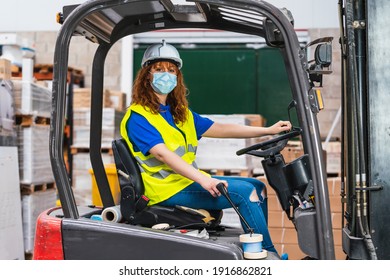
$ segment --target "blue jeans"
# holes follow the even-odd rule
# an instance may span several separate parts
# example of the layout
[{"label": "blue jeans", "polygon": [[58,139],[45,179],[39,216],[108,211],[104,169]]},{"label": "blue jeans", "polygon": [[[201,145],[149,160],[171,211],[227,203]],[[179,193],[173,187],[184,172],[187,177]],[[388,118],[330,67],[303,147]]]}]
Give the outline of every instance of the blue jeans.
[{"label": "blue jeans", "polygon": [[[277,252],[271,240],[267,225],[268,216],[267,205],[267,200],[262,197],[261,193],[265,186],[262,182],[254,178],[222,176],[212,176],[215,178],[222,180],[226,180],[228,183],[228,191],[233,202],[238,208],[241,214],[255,233],[261,233],[263,236],[263,248],[269,251]],[[159,204],[163,206],[171,206],[180,205],[196,209],[222,210],[221,209],[231,208],[231,205],[226,198],[222,195],[216,198],[212,196],[209,192],[202,188],[200,184],[194,182],[186,188]],[[259,199],[253,199],[253,191],[256,190]],[[249,231],[242,222],[243,229],[247,232]]]}]

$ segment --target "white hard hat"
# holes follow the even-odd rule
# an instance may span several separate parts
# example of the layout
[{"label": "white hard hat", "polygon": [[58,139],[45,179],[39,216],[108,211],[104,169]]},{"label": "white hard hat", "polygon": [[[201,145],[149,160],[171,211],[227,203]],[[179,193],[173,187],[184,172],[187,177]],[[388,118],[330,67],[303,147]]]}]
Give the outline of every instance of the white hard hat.
[{"label": "white hard hat", "polygon": [[148,47],[145,51],[142,59],[141,66],[144,67],[155,61],[171,61],[177,65],[179,69],[181,68],[183,63],[180,57],[179,53],[175,47],[171,45],[166,43],[165,40],[162,40],[162,43],[154,44]]}]

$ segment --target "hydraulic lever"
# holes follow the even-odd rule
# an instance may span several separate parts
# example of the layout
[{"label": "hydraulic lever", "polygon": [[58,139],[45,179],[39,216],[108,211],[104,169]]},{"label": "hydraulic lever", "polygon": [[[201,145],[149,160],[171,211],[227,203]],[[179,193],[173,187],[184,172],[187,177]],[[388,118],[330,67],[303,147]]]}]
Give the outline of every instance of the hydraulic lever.
[{"label": "hydraulic lever", "polygon": [[238,215],[241,220],[245,225],[251,235],[255,232],[254,231],[253,228],[250,227],[248,223],[241,214],[236,206],[231,199],[226,187],[225,187],[223,183],[219,183],[216,187],[217,187],[218,191],[226,198]]}]

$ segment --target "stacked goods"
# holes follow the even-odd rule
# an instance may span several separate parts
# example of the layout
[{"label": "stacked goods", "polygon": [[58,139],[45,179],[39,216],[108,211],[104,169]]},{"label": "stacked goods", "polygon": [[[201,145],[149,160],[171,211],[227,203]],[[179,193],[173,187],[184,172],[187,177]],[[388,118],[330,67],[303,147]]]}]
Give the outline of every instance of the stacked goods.
[{"label": "stacked goods", "polygon": [[17,128],[19,157],[20,175],[20,180],[22,184],[35,184],[33,185],[49,183],[54,181],[53,175],[50,162],[49,149],[49,137],[50,125],[40,125],[34,124],[27,127],[18,126]]},{"label": "stacked goods", "polygon": [[[91,88],[77,88],[73,89],[73,106],[75,109],[78,108],[89,108],[91,105]],[[103,107],[110,107],[111,103],[110,97],[109,94],[109,90],[105,89],[103,93]]]},{"label": "stacked goods", "polygon": [[15,108],[16,114],[23,115],[30,115],[43,117],[50,118],[52,105],[51,100],[52,93],[49,89],[35,83],[19,80],[13,80],[14,88],[13,90],[15,98]]},{"label": "stacked goods", "polygon": [[126,94],[122,92],[118,91],[109,90],[109,94],[110,104],[112,104],[108,107],[113,108],[114,108],[119,111],[122,111],[126,110]]},{"label": "stacked goods", "polygon": [[[326,167],[326,171],[329,176],[339,176],[341,169],[341,141],[330,141],[332,142],[323,143],[323,154],[325,162]],[[290,140],[286,146],[281,152],[283,156],[286,163],[290,163],[290,162],[304,154],[303,146],[301,141],[292,141]]]},{"label": "stacked goods", "polygon": [[329,142],[325,142],[323,143],[323,147],[326,152],[326,163],[327,173],[330,175],[340,176],[339,175],[341,171],[341,142],[339,141],[331,141]]},{"label": "stacked goods", "polygon": [[0,146],[16,146],[16,132],[14,126],[14,98],[12,90],[12,82],[9,80],[0,80]]},{"label": "stacked goods", "polygon": [[28,195],[22,195],[22,209],[23,225],[24,247],[25,253],[32,254],[34,246],[34,241],[36,226],[36,222],[39,215],[44,211],[48,209],[56,206],[56,192],[55,188],[51,188],[43,190],[36,191]]},{"label": "stacked goods", "polygon": [[[72,180],[74,191],[76,203],[79,205],[89,205],[93,204],[92,199],[92,185],[93,185],[91,173],[90,171],[92,167],[91,165],[89,153],[82,152],[84,153],[77,153],[73,155],[73,170],[72,174],[73,176]],[[112,153],[101,153],[102,160],[105,165],[114,163],[114,159]]]},{"label": "stacked goods", "polygon": [[15,98],[15,119],[19,160],[19,169],[20,187],[22,195],[22,205],[23,226],[24,248],[26,254],[31,254],[33,250],[36,221],[39,213],[46,209],[56,206],[56,192],[51,165],[49,150],[49,143],[50,123],[52,95],[51,90],[41,85],[25,80],[12,80],[14,86],[13,91]]},{"label": "stacked goods", "polygon": [[[250,139],[231,139],[209,138],[204,137],[198,142],[197,156],[197,160],[196,162],[199,168],[205,170],[215,170],[242,171],[248,172],[246,174],[251,174],[253,170],[253,164],[252,166],[251,156],[246,155],[238,156],[236,155],[236,151],[248,146],[250,143]],[[249,125],[249,120],[243,115],[202,115],[216,122],[223,123],[231,123],[245,125]]]},{"label": "stacked goods", "polygon": [[[84,205],[93,204],[93,186],[97,184],[93,180],[89,151],[90,143],[90,130],[91,110],[90,108],[91,88],[80,88],[74,90],[73,128],[73,143],[71,148],[73,156],[72,175],[72,183],[77,204]],[[102,127],[101,144],[102,152],[101,154],[104,165],[114,163],[114,159],[112,153],[112,141],[120,137],[120,123],[125,114],[126,98],[126,94],[121,92],[105,89],[103,98]]]},{"label": "stacked goods", "polygon": [[[299,248],[296,230],[293,224],[288,218],[286,213],[282,209],[276,193],[268,184],[266,177],[262,176],[257,178],[267,184],[268,202],[268,225],[271,236],[276,248],[280,254],[285,253],[289,254],[289,259],[298,260],[307,256]],[[328,179],[328,183],[332,221],[336,259],[340,260],[345,259],[346,256],[342,249],[341,221],[342,215],[341,211],[340,182],[340,177],[336,177]]]},{"label": "stacked goods", "polygon": [[[75,108],[73,117],[74,121],[73,134],[74,135],[73,142],[73,148],[89,148],[90,136],[90,116],[91,112],[89,108]],[[102,142],[101,144],[102,148],[111,148],[111,144],[112,140],[120,137],[120,123],[124,115],[124,111],[118,111],[113,108],[103,108],[102,125]]]},{"label": "stacked goods", "polygon": [[0,61],[0,79],[3,80],[10,80],[12,75],[11,70],[11,62],[7,59],[1,58]]}]

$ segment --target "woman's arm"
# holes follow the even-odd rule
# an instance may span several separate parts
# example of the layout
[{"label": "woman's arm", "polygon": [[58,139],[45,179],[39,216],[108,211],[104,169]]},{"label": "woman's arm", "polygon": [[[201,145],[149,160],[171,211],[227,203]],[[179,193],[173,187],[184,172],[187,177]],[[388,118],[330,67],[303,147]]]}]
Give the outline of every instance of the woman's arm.
[{"label": "woman's arm", "polygon": [[269,127],[246,126],[246,125],[231,124],[215,123],[202,135],[203,137],[222,138],[249,138],[258,137],[266,135],[270,135],[277,134],[284,131],[289,131],[291,128],[291,123],[288,121],[280,121]]},{"label": "woman's arm", "polygon": [[212,196],[220,196],[220,192],[216,188],[217,184],[223,182],[227,188],[227,182],[223,181],[213,178],[207,176],[186,162],[179,156],[173,152],[168,149],[165,144],[160,143],[151,148],[149,152],[153,155],[159,160],[165,163],[177,173],[183,176],[200,184],[205,190],[209,191]]}]

